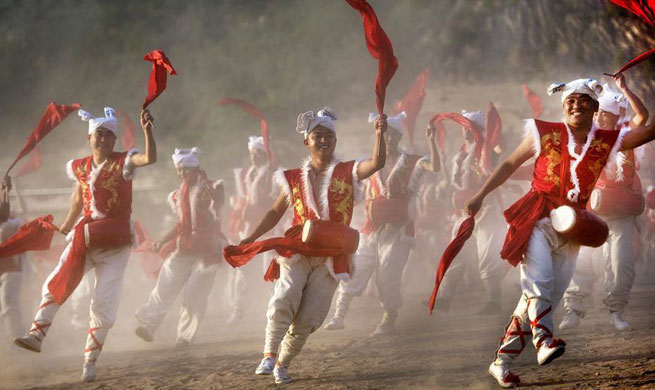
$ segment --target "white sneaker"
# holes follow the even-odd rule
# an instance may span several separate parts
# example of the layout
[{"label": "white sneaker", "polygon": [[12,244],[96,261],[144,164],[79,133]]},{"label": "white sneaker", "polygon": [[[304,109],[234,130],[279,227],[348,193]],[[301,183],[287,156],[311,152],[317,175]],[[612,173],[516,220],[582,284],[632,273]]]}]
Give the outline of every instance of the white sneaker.
[{"label": "white sneaker", "polygon": [[537,357],[539,365],[544,365],[548,364],[562,355],[565,351],[565,344],[563,340],[557,339],[552,339],[549,343],[544,342],[537,351]]},{"label": "white sneaker", "polygon": [[392,334],[396,331],[396,329],[393,323],[384,319],[376,326],[376,328],[370,335],[371,337],[386,336]]},{"label": "white sneaker", "polygon": [[146,325],[140,325],[142,326],[138,326],[135,330],[135,333],[138,337],[147,342],[152,342],[154,339],[154,332]]},{"label": "white sneaker", "polygon": [[81,377],[81,381],[86,382],[94,382],[96,379],[96,375],[95,362],[90,361],[86,361],[83,365],[82,373]]},{"label": "white sneaker", "polygon": [[625,320],[623,316],[623,313],[617,312],[612,312],[611,315],[610,319],[610,323],[613,324],[616,330],[622,332],[627,331],[631,331],[632,329],[630,323]]},{"label": "white sneaker", "polygon": [[35,335],[31,333],[27,333],[26,335],[14,339],[14,344],[20,347],[37,353],[41,351],[42,340]]},{"label": "white sneaker", "polygon": [[519,376],[512,373],[509,369],[509,365],[504,363],[498,364],[492,362],[488,370],[489,374],[494,377],[500,386],[504,388],[512,388],[518,386],[520,382]]},{"label": "white sneaker", "polygon": [[324,329],[329,330],[340,330],[345,328],[344,320],[342,317],[336,316],[331,319],[329,323],[327,323],[324,327]]},{"label": "white sneaker", "polygon": [[269,375],[273,372],[275,365],[275,358],[270,356],[262,359],[260,363],[256,369],[255,372],[256,375]]},{"label": "white sneaker", "polygon": [[559,329],[562,330],[566,330],[575,328],[579,326],[580,324],[580,318],[575,311],[570,310],[572,311],[567,310],[565,315],[560,324],[559,325]]},{"label": "white sneaker", "polygon": [[273,374],[275,379],[275,383],[278,384],[284,384],[292,382],[292,380],[289,376],[287,372],[287,368],[282,366],[276,365],[273,371]]}]

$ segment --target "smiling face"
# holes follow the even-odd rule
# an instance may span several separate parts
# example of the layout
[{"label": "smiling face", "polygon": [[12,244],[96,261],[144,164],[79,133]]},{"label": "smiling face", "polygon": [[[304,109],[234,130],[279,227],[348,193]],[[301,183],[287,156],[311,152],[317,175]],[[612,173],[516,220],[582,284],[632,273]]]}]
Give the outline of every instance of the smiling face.
[{"label": "smiling face", "polygon": [[112,131],[102,127],[98,127],[93,133],[87,137],[90,146],[93,152],[105,157],[110,155],[113,151],[116,139],[116,135]]},{"label": "smiling face", "polygon": [[592,122],[593,124],[594,115],[598,110],[598,102],[586,94],[572,93],[566,97],[563,103],[563,111],[566,123],[570,126],[575,127],[587,127],[591,128]]},{"label": "smiling face", "polygon": [[603,110],[599,110],[596,115],[595,119],[597,126],[601,129],[611,130],[615,129],[619,120],[619,115],[611,114],[613,113]]},{"label": "smiling face", "polygon": [[331,130],[323,126],[319,125],[311,131],[307,138],[304,141],[305,146],[307,147],[312,157],[317,157],[322,161],[328,161],[331,159],[335,149],[337,141],[336,134]]}]

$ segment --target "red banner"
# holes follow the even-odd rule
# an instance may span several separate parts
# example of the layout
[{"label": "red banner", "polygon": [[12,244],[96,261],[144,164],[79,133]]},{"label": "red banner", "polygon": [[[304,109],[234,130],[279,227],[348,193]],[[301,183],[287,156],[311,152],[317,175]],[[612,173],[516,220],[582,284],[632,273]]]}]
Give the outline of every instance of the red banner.
[{"label": "red banner", "polygon": [[655,27],[655,14],[653,10],[655,9],[655,0],[609,0],[613,3],[628,10],[638,16],[644,21],[652,27]]},{"label": "red banner", "polygon": [[18,177],[24,176],[33,172],[39,169],[42,163],[42,155],[38,147],[35,147],[29,159],[22,165],[20,169],[16,175]]},{"label": "red banner", "polygon": [[525,84],[522,85],[524,95],[533,112],[533,118],[538,119],[542,115],[543,111],[543,106],[540,97],[535,93]]},{"label": "red banner", "polygon": [[425,88],[430,76],[430,69],[426,68],[423,72],[419,74],[407,93],[403,98],[394,105],[394,109],[395,113],[406,112],[407,116],[404,120],[408,138],[412,150],[414,150],[413,138],[418,115],[421,109],[425,96]]},{"label": "red banner", "polygon": [[145,109],[153,101],[165,90],[167,81],[167,72],[171,75],[176,75],[177,73],[162,50],[154,50],[144,56],[144,60],[152,62],[152,69],[148,84],[148,93],[141,108]]}]

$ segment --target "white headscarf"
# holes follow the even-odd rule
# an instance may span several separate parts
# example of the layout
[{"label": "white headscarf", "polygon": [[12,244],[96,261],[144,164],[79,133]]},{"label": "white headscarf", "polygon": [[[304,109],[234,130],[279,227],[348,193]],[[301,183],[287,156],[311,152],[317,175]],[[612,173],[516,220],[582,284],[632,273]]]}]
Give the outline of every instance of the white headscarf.
[{"label": "white headscarf", "polygon": [[486,127],[485,126],[485,114],[481,111],[470,111],[462,110],[461,112],[462,116],[463,116],[480,126],[482,128]]},{"label": "white headscarf", "polygon": [[609,112],[615,115],[620,115],[620,108],[628,108],[624,106],[627,105],[627,100],[623,94],[610,88],[606,82],[603,86],[603,92],[598,100],[599,104],[599,109],[604,111]]},{"label": "white headscarf", "polygon": [[310,132],[319,125],[329,129],[336,133],[336,128],[333,122],[338,119],[328,106],[316,112],[314,111],[310,111],[298,114],[296,132],[303,134],[306,139]]},{"label": "white headscarf", "polygon": [[[388,127],[396,130],[402,134],[405,130],[405,127],[403,121],[407,116],[406,112],[404,111],[395,116],[388,116],[387,121]],[[369,113],[368,122],[371,123],[375,121],[379,118],[379,114],[375,113]]]},{"label": "white headscarf", "polygon": [[549,86],[546,93],[550,96],[558,92],[562,92],[562,104],[570,94],[576,93],[585,94],[598,102],[599,97],[603,90],[603,86],[595,79],[590,78],[588,79],[579,79],[566,83],[554,83]]},{"label": "white headscarf", "polygon": [[115,115],[115,110],[109,106],[104,108],[105,117],[95,117],[88,112],[82,109],[78,110],[78,114],[83,121],[89,121],[88,134],[92,135],[97,129],[101,127],[111,131],[116,135],[117,133],[117,121]]},{"label": "white headscarf", "polygon": [[172,158],[176,167],[196,167],[200,166],[198,156],[201,152],[199,148],[194,147],[190,149],[182,149],[176,148],[173,155],[172,154]]},{"label": "white headscarf", "polygon": [[262,151],[266,152],[266,150],[263,137],[261,136],[250,136],[248,142],[248,149],[249,151],[253,151],[254,149],[258,149]]}]

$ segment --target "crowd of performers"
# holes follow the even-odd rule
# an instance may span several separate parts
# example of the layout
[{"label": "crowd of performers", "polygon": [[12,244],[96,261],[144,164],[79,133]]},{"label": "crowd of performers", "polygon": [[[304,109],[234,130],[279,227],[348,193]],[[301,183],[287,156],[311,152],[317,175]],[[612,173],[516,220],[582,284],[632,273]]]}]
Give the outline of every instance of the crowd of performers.
[{"label": "crowd of performers", "polygon": [[[409,274],[433,274],[438,256],[466,218],[475,214],[474,232],[444,278],[435,307],[446,313],[466,278],[480,281],[487,302],[475,309],[481,315],[501,314],[501,285],[520,287],[520,296],[488,371],[503,387],[514,387],[521,380],[509,367],[531,339],[541,366],[563,355],[566,343],[554,336],[553,313],[563,299],[561,330],[577,327],[585,316],[584,298],[591,294],[594,281],[604,283],[609,320],[618,332],[632,330],[625,316],[640,254],[647,258],[655,228],[655,192],[639,180],[640,146],[655,138],[655,121],[647,124],[648,112],[620,73],[614,77],[617,91],[590,78],[550,86],[549,94],[562,93],[562,122],[526,120],[523,141],[503,159],[500,146],[492,150],[491,165],[482,163],[475,134],[483,129],[487,119],[482,111],[461,112],[469,125],[463,129],[462,146],[448,163],[437,145],[437,129],[430,123],[424,133],[429,154],[421,157],[398,147],[405,131],[404,115],[368,117],[376,133],[369,157],[343,162],[334,157],[339,136],[337,116],[329,107],[299,114],[297,121],[298,142],[304,144],[308,154],[299,167],[286,170],[272,164],[264,138],[255,135],[246,140],[251,166],[235,169],[234,196],[227,196],[224,180],[212,180],[200,166],[200,149],[175,149],[172,158],[181,185],[166,198],[175,222],[157,240],[146,240],[147,249],[164,257],[154,286],[134,315],[136,336],[150,342],[181,292],[182,300],[175,345],[181,348],[193,342],[204,317],[218,268],[227,261],[233,268],[223,282],[230,297],[225,321],[232,325],[244,320],[245,294],[252,282],[250,272],[271,282],[262,360],[254,372],[259,375],[272,374],[276,384],[292,381],[287,370],[312,333],[322,327],[334,300],[334,314],[323,327],[328,330],[344,329],[352,300],[374,282],[383,314],[371,336],[379,337],[394,334],[402,302],[401,292]],[[69,213],[57,228],[68,240],[55,267],[43,283],[40,302],[27,333],[21,320],[20,288],[27,263],[24,253],[0,260],[0,314],[5,332],[20,347],[39,353],[61,305],[70,297],[77,308],[82,295],[92,296],[81,380],[96,380],[96,362],[116,317],[129,254],[143,244],[131,220],[133,179],[138,170],[158,161],[151,114],[143,109],[140,119],[146,151],[114,152],[118,131],[114,109],[107,108],[101,118],[79,109],[79,116],[88,123],[89,156],[70,161],[65,168],[74,185]],[[19,195],[20,209],[9,208],[10,179],[3,178],[0,208],[0,240],[5,241],[24,224],[17,211],[27,212]],[[567,222],[566,210],[572,210],[576,228],[561,228]],[[74,326],[83,327],[85,320],[73,316]],[[606,243],[587,247],[599,237]],[[517,200],[506,211],[503,202]],[[517,199],[522,188],[528,193]]]}]

